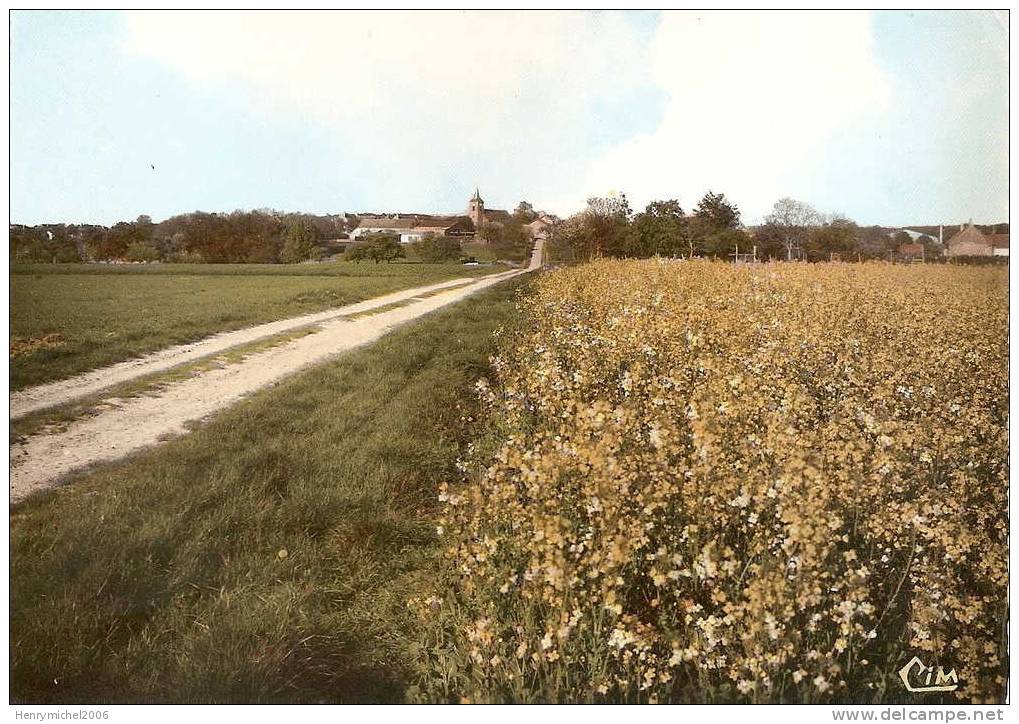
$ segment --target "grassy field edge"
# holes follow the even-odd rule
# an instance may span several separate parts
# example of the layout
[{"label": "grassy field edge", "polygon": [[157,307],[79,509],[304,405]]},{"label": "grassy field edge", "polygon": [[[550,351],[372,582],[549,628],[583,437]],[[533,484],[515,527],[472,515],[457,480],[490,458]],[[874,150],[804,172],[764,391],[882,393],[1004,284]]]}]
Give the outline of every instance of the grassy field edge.
[{"label": "grassy field edge", "polygon": [[431,576],[435,550],[434,516],[439,483],[456,475],[456,460],[472,436],[473,383],[488,370],[495,329],[513,321],[514,298],[529,282],[515,279],[402,328],[375,343],[251,397],[184,437],[76,478],[69,485],[26,501],[11,512],[11,699],[23,702],[341,702],[402,700],[413,659],[407,599]]},{"label": "grassy field edge", "polygon": [[363,265],[344,263],[321,266],[317,274],[301,265],[266,270],[185,268],[185,264],[159,269],[142,266],[93,268],[78,264],[75,269],[33,267],[12,272],[10,279],[10,385],[15,390],[61,379],[176,345],[195,342],[211,335],[296,316],[325,311],[400,291],[461,278],[470,279],[505,270],[505,266],[469,267],[458,264],[401,264]]}]

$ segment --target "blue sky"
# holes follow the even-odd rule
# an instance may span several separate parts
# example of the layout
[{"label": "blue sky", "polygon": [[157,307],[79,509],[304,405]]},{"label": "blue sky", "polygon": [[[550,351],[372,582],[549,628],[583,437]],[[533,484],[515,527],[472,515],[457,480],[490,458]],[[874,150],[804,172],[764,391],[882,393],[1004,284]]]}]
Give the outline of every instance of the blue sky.
[{"label": "blue sky", "polygon": [[148,214],[157,220],[184,211],[267,207],[323,213],[408,210],[459,211],[477,184],[491,206],[510,207],[522,198],[563,215],[579,209],[588,195],[625,191],[637,207],[654,198],[677,198],[689,209],[709,187],[733,197],[750,223],[761,218],[779,196],[792,196],[865,223],[900,224],[1007,221],[1007,16],[981,12],[784,13],[386,13],[159,13],[33,11],[13,13],[11,103],[11,219],[15,222],[112,222]]}]

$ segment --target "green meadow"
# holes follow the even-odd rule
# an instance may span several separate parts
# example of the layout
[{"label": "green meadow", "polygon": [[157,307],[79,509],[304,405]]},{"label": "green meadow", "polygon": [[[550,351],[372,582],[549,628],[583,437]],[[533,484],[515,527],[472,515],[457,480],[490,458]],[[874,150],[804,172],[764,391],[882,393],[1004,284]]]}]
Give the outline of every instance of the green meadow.
[{"label": "green meadow", "polygon": [[81,372],[135,357],[172,345],[196,341],[211,334],[344,305],[404,289],[461,277],[478,276],[506,269],[501,266],[468,267],[458,264],[393,263],[389,264],[339,262],[327,264],[277,265],[197,265],[175,264],[143,265],[25,265],[12,267],[10,278],[11,389],[18,389],[71,376]]}]

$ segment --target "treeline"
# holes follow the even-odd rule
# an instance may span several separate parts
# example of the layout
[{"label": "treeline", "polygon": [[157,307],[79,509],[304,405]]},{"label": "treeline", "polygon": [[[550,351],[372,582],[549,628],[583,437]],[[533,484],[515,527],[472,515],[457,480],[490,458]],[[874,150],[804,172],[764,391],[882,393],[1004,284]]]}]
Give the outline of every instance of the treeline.
[{"label": "treeline", "polygon": [[[928,259],[938,258],[942,253],[935,227],[909,227],[918,231],[934,230],[934,235],[924,235],[915,240],[905,232],[880,226],[861,226],[840,213],[821,213],[808,204],[791,198],[783,198],[776,202],[762,224],[752,227],[744,226],[738,206],[721,193],[707,192],[692,210],[686,211],[676,199],[653,201],[640,212],[633,212],[625,195],[590,198],[585,210],[556,225],[550,240],[550,252],[553,259],[564,261],[584,261],[599,256],[624,258],[673,257],[704,257],[720,259],[797,260],[807,261],[893,259],[902,258],[904,245],[910,245],[910,254],[918,243]],[[1007,223],[979,229],[1008,233]],[[957,227],[946,227],[945,242]]]},{"label": "treeline", "polygon": [[637,258],[656,256],[714,256],[727,254],[741,244],[749,249],[749,237],[742,225],[739,209],[722,195],[708,192],[691,213],[686,213],[677,200],[656,201],[649,203],[643,212],[633,214],[626,196],[590,198],[586,210],[569,218],[555,227],[550,241],[555,257],[585,260],[598,256]]},{"label": "treeline", "polygon": [[140,216],[135,221],[118,223],[111,227],[68,224],[10,225],[9,254],[13,262],[147,261],[223,263],[294,263],[338,253],[344,249],[347,232],[357,224],[357,218],[349,215],[318,215],[276,212],[270,209],[227,213],[196,212],[178,215],[155,224],[148,216]]}]

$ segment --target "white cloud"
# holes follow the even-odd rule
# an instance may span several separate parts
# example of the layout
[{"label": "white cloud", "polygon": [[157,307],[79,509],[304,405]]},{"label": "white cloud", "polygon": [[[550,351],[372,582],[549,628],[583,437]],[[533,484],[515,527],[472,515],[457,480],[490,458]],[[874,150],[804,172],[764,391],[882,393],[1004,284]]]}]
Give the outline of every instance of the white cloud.
[{"label": "white cloud", "polygon": [[[244,90],[264,110],[302,115],[318,121],[348,140],[392,184],[407,176],[418,177],[422,200],[449,176],[475,174],[468,182],[522,186],[530,174],[536,188],[547,188],[547,170],[564,160],[559,151],[570,138],[582,114],[613,89],[649,82],[647,55],[630,20],[618,13],[487,13],[448,11],[421,13],[372,12],[128,13],[124,17],[125,49],[129,54],[151,58],[204,85]],[[575,169],[561,168],[557,182],[575,184]]]},{"label": "white cloud", "polygon": [[836,131],[886,107],[892,88],[875,61],[869,15],[858,12],[734,12],[677,12],[664,14],[654,39],[651,54],[654,80],[669,93],[670,101],[658,129],[621,143],[593,162],[577,194],[563,199],[562,204],[576,207],[585,196],[623,187],[637,206],[653,198],[677,197],[690,208],[708,188],[724,192],[739,203],[747,220],[761,216],[778,196],[799,193],[810,199],[810,189],[804,187],[825,143]]},{"label": "white cloud", "polygon": [[[875,62],[869,14],[857,12],[665,12],[648,46],[625,13],[442,12],[420,13],[369,12],[127,13],[124,20],[126,52],[155,60],[208,87],[244,91],[263,112],[303,116],[324,125],[360,157],[366,195],[391,208],[428,204],[456,183],[500,188],[505,202],[521,196],[562,213],[578,209],[587,196],[624,188],[638,207],[653,198],[677,197],[689,208],[709,188],[724,192],[740,204],[747,219],[760,216],[779,195],[812,196],[806,185],[827,141],[839,130],[886,106],[891,86]],[[626,139],[628,122],[654,112],[646,106],[630,108],[630,119],[602,118],[599,110],[631,89],[656,86],[669,96],[657,129]],[[594,124],[608,124],[619,141],[596,155],[585,132]]]}]

